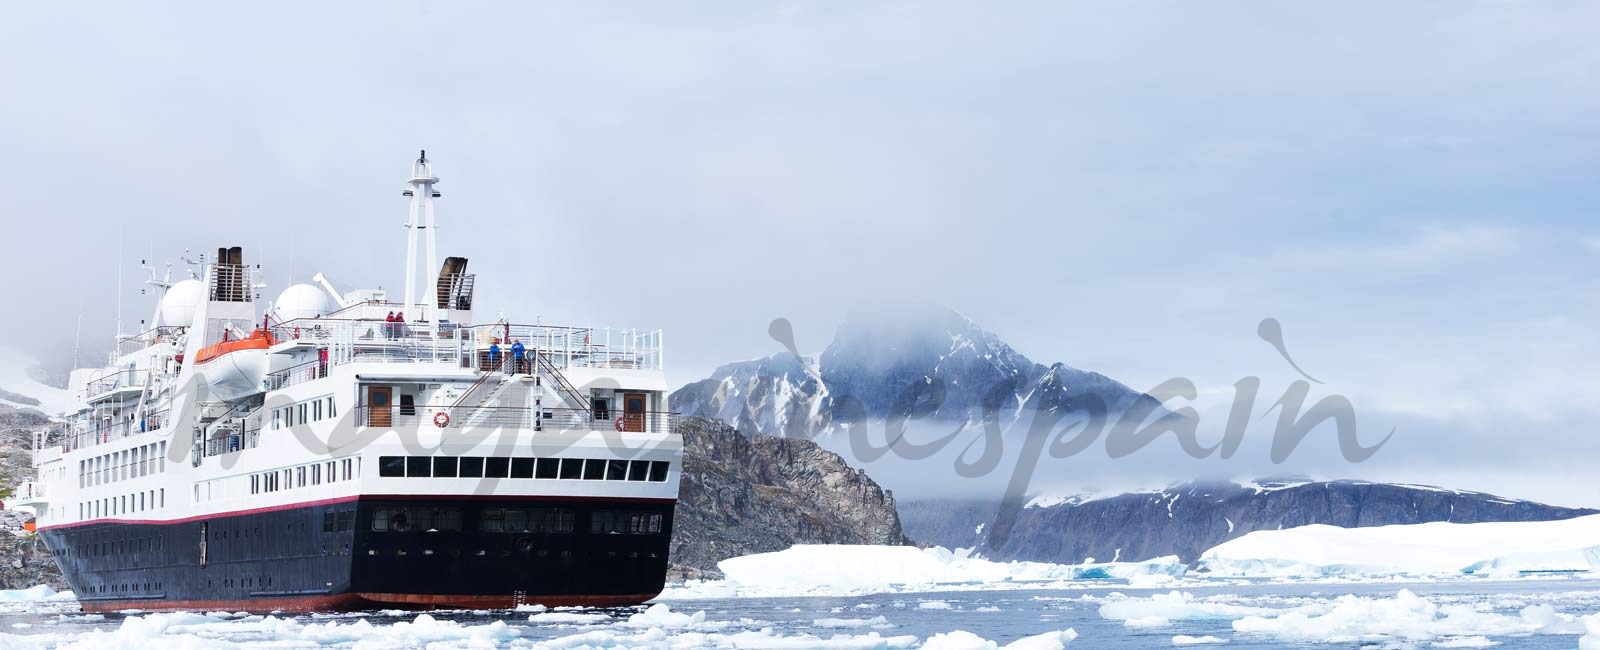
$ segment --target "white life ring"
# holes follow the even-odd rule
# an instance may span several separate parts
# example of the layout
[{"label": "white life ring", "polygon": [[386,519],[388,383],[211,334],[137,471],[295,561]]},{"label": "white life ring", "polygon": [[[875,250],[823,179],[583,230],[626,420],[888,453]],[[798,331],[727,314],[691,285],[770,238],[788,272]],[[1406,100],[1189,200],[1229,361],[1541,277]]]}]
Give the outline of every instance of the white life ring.
[{"label": "white life ring", "polygon": [[450,417],[449,414],[443,411],[438,411],[433,418],[433,422],[437,427],[442,428],[447,427],[450,421]]},{"label": "white life ring", "polygon": [[615,419],[614,423],[614,427],[616,431],[621,432],[625,432],[624,416],[620,416]]}]

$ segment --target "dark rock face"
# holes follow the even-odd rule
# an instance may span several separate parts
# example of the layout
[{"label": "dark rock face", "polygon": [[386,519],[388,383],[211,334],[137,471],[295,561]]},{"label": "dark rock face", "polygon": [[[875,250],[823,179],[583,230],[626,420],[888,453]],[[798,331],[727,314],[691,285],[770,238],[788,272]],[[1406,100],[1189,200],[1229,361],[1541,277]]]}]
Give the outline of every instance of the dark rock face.
[{"label": "dark rock face", "polygon": [[996,515],[996,502],[953,499],[929,499],[913,501],[903,501],[899,503],[899,512],[905,536],[919,545],[940,546],[950,549],[973,548],[981,545]]},{"label": "dark rock face", "polygon": [[1058,404],[1066,398],[1089,393],[1099,397],[1111,413],[1120,412],[1145,399],[1156,409],[1155,399],[1099,374],[1057,363],[1049,366],[1035,363],[965,317],[942,307],[918,306],[896,310],[892,315],[853,319],[840,326],[831,344],[820,356],[802,361],[786,351],[764,359],[727,364],[717,369],[710,378],[689,384],[671,394],[671,403],[679,412],[723,420],[748,433],[810,438],[850,421],[883,419],[890,414],[911,413],[934,421],[980,423],[986,403],[994,403],[1001,426],[1008,426],[1040,405]]},{"label": "dark rock face", "polygon": [[[0,511],[0,589],[21,589],[44,583],[60,591],[67,588],[64,580],[42,541],[35,535],[16,536],[29,517],[19,512]],[[0,406],[0,498],[8,497],[12,488],[32,474],[31,444],[33,432],[50,425],[48,419],[37,411]]]},{"label": "dark rock face", "polygon": [[1006,539],[986,539],[980,550],[989,559],[1076,563],[1090,557],[1100,561],[1137,561],[1171,554],[1191,563],[1206,549],[1256,530],[1272,530],[1312,524],[1358,527],[1443,521],[1461,523],[1557,520],[1592,514],[1600,511],[1558,507],[1483,494],[1430,487],[1347,481],[1318,482],[1270,481],[1254,484],[1184,485],[1157,492],[1124,494],[1107,498],[1071,499],[1056,503],[1041,499],[1012,512],[1015,523]]},{"label": "dark rock face", "polygon": [[683,474],[675,516],[670,562],[674,565],[674,578],[715,576],[717,561],[741,555],[782,550],[794,544],[865,544],[896,545],[905,543],[893,495],[879,487],[862,471],[849,467],[842,458],[808,441],[763,436],[752,439],[716,420],[692,418],[680,426],[685,446]]}]

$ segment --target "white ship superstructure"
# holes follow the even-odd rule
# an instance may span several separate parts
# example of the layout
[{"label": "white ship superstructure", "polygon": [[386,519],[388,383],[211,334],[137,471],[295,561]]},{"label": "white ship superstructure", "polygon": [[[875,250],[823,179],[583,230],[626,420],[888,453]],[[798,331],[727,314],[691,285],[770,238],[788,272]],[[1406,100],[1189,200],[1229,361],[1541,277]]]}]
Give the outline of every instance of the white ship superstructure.
[{"label": "white ship superstructure", "polygon": [[425,154],[416,161],[405,194],[410,198],[405,289],[397,300],[376,289],[340,292],[322,275],[284,289],[271,304],[258,305],[258,268],[247,263],[240,248],[220,248],[190,279],[151,279],[161,294],[146,332],[120,338],[110,366],[73,373],[82,407],[67,417],[66,435],[38,437],[37,480],[19,487],[20,504],[36,510],[38,528],[86,610],[217,608],[263,611],[403,607],[505,607],[523,603],[613,605],[643,602],[662,588],[682,453],[667,403],[661,332],[474,320],[474,280],[463,257],[436,258],[435,178]]}]

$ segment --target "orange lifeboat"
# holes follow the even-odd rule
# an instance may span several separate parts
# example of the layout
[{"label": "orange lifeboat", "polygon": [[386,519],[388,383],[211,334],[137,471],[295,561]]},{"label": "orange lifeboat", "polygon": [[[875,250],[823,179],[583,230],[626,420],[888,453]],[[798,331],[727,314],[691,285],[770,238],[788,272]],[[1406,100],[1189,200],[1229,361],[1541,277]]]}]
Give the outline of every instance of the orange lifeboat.
[{"label": "orange lifeboat", "polygon": [[247,337],[232,341],[225,341],[204,347],[196,354],[195,364],[203,364],[233,352],[248,350],[266,350],[277,342],[269,331],[262,329],[256,329]]}]

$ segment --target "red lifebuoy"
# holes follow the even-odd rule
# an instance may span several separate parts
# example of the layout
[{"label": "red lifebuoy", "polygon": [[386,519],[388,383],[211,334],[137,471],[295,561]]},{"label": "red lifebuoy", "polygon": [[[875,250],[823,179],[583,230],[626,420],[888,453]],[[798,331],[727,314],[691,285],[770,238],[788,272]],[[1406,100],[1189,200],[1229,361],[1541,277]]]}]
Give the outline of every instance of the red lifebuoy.
[{"label": "red lifebuoy", "polygon": [[447,427],[450,421],[450,417],[448,413],[441,411],[436,413],[433,419],[434,424],[439,428],[443,428]]},{"label": "red lifebuoy", "polygon": [[625,432],[624,417],[619,416],[615,419],[614,424],[615,430],[619,432]]}]

